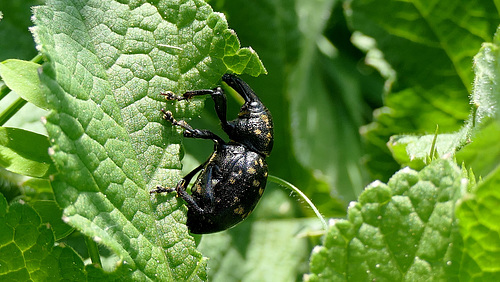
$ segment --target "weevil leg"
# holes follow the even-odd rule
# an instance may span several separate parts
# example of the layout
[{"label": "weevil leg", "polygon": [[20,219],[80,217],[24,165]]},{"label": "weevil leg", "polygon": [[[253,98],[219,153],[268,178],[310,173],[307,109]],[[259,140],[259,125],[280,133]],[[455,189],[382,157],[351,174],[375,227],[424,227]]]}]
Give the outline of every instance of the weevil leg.
[{"label": "weevil leg", "polygon": [[183,94],[183,99],[189,99],[195,96],[210,95],[214,102],[215,106],[216,113],[220,121],[223,128],[225,128],[229,126],[227,119],[227,101],[225,93],[221,87],[218,87],[211,90],[201,90],[189,91]]},{"label": "weevil leg", "polygon": [[184,134],[185,137],[191,138],[204,139],[208,139],[212,140],[218,145],[225,144],[224,140],[220,137],[212,132],[208,130],[204,130],[196,129],[192,128],[188,123],[182,120],[178,121],[174,119],[172,114],[170,111],[166,111],[162,109],[163,117],[166,120],[170,122],[174,125],[179,126],[185,129]]},{"label": "weevil leg", "polygon": [[176,191],[178,196],[182,198],[188,205],[190,207],[201,213],[204,211],[200,208],[191,195],[186,192],[186,189],[189,184],[194,176],[206,165],[207,161],[194,169],[181,179],[176,186],[176,188],[169,188],[158,186],[154,190],[150,191],[150,194],[167,192],[168,193]]}]

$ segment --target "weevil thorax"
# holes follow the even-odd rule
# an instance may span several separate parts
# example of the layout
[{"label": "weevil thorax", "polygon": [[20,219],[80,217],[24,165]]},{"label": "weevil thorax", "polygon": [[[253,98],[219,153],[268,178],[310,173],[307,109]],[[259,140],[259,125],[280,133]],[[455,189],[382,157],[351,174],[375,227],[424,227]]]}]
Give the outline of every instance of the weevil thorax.
[{"label": "weevil thorax", "polygon": [[243,103],[245,104],[241,108],[237,119],[230,122],[232,129],[229,137],[234,141],[248,147],[252,150],[265,156],[269,156],[273,146],[274,135],[272,117],[268,109],[258,100],[254,100]]}]

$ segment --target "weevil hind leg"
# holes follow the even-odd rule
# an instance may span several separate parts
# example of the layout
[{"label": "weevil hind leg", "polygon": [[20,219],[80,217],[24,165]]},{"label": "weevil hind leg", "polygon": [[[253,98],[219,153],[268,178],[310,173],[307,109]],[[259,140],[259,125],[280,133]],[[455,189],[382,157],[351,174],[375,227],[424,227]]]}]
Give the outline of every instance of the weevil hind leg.
[{"label": "weevil hind leg", "polygon": [[192,196],[187,193],[186,189],[192,179],[198,172],[202,170],[206,163],[205,162],[194,169],[181,179],[178,183],[175,188],[169,188],[158,186],[154,190],[150,191],[150,194],[157,193],[168,193],[176,191],[178,197],[181,197],[187,203],[188,207],[193,209],[202,214],[204,211],[196,202]]}]

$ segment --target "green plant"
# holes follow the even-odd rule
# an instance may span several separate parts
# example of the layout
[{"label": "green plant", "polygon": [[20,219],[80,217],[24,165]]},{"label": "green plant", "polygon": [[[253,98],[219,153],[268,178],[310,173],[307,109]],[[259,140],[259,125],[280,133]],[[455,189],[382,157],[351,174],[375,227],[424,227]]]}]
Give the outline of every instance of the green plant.
[{"label": "green plant", "polygon": [[[208,1],[218,13],[202,0],[165,1],[80,1],[52,0],[33,9],[33,32],[40,55],[36,55],[32,36],[28,31],[30,6],[42,4],[38,1],[0,3],[0,100],[0,192],[0,279],[5,280],[103,280],[258,280],[287,281],[299,279],[334,281],[353,280],[499,280],[500,225],[495,218],[498,199],[498,166],[500,126],[497,114],[500,34],[496,33],[500,8],[492,1],[439,1],[435,3],[367,0]],[[185,173],[205,159],[212,149],[209,141],[205,147],[181,138],[179,132],[161,121],[161,107],[176,113],[176,117],[190,119],[193,126],[218,131],[210,100],[205,111],[202,98],[173,104],[162,100],[159,92],[212,88],[227,71],[260,77],[244,76],[273,114],[277,144],[269,160],[270,173],[301,187],[326,217],[343,217],[350,200],[346,220],[331,219],[326,234],[312,212],[271,181],[259,206],[246,221],[229,231],[192,238],[185,227],[185,204],[173,195],[150,197],[148,192],[158,185],[173,186]],[[238,109],[236,95],[228,94],[230,109]]]}]

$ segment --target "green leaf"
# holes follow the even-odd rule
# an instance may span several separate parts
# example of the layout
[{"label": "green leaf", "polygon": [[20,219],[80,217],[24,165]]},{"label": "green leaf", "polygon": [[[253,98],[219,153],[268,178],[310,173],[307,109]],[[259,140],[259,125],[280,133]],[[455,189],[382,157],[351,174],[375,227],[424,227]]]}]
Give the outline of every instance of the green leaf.
[{"label": "green leaf", "polygon": [[203,253],[210,256],[209,264],[210,278],[214,281],[296,281],[307,269],[303,259],[309,253],[307,238],[296,236],[301,231],[307,226],[307,222],[290,219],[253,221],[251,225],[245,222],[230,231],[205,236],[199,246]]},{"label": "green leaf", "polygon": [[369,185],[360,196],[358,202],[353,202],[349,207],[347,219],[333,221],[324,239],[322,246],[316,246],[313,251],[310,264],[311,270],[307,280],[312,281],[404,281],[429,280],[433,281],[448,280],[458,280],[458,271],[461,264],[461,240],[456,219],[454,215],[456,202],[463,196],[465,188],[460,169],[449,160],[437,160],[419,172],[406,168],[399,171],[391,178],[387,185],[377,181]]},{"label": "green leaf", "polygon": [[5,198],[0,193],[0,259],[1,263],[0,280],[5,281],[22,281],[26,280],[39,281],[59,281],[63,280],[80,281],[84,281],[85,276],[83,261],[72,249],[63,245],[54,246],[54,237],[49,225],[43,224],[35,211],[28,205],[21,203],[15,203],[8,206]]},{"label": "green leaf", "polygon": [[[436,150],[438,156],[443,156],[448,157],[454,155],[456,150],[462,146],[467,135],[461,132],[451,134],[426,135],[422,136],[396,135],[391,137],[387,145],[391,151],[395,160],[402,165],[411,167],[413,169],[419,170],[428,164],[428,160],[431,155],[432,147]],[[435,144],[433,142],[436,137]]]},{"label": "green leaf", "polygon": [[24,99],[43,109],[49,109],[44,95],[40,88],[40,80],[38,76],[38,70],[41,66],[38,64],[33,62],[11,59],[0,63],[0,75],[8,87]]},{"label": "green leaf", "polygon": [[[436,141],[436,145],[439,155],[453,155],[470,141],[470,137],[487,125],[490,120],[497,114],[497,106],[500,101],[500,90],[497,85],[497,78],[500,74],[499,57],[500,59],[500,32],[496,33],[494,43],[484,43],[477,55],[474,58],[474,70],[476,74],[473,91],[471,97],[471,103],[473,108],[465,125],[458,132],[451,134],[439,134]],[[400,163],[417,169],[423,165],[430,152],[430,148],[434,137],[433,135],[427,135],[419,137],[413,136],[398,135],[392,137],[388,144],[395,159]],[[491,150],[495,150],[497,146],[493,146]],[[489,165],[484,162],[483,165]],[[494,138],[493,134],[490,138]],[[496,161],[492,164],[496,165]]]},{"label": "green leaf", "polygon": [[[173,1],[160,1],[155,4],[134,2],[126,4],[111,0],[79,2],[53,0],[35,10],[35,36],[46,59],[41,76],[52,112],[47,118],[46,126],[51,143],[52,156],[60,173],[52,183],[57,201],[64,209],[64,218],[67,223],[111,249],[130,270],[127,274],[129,279],[178,280],[206,280],[206,261],[196,249],[194,241],[187,231],[185,219],[186,206],[172,195],[150,195],[149,191],[160,185],[173,187],[180,178],[181,133],[175,128],[162,121],[161,108],[172,110],[178,119],[197,115],[202,105],[199,99],[176,103],[166,103],[160,93],[168,90],[181,93],[187,90],[210,88],[217,84],[223,74],[228,70],[224,62],[228,50],[235,50],[227,47],[227,23],[223,15],[212,11],[211,7],[199,0],[184,1],[180,3]],[[248,64],[240,71],[257,74],[254,64]],[[246,59],[252,61],[253,54]]]},{"label": "green leaf", "polygon": [[224,38],[226,42],[226,46],[225,53],[223,59],[225,66],[226,64],[227,69],[239,74],[244,73],[254,76],[258,76],[261,74],[267,74],[267,71],[260,60],[256,52],[251,48],[244,48],[240,49],[240,43],[233,30],[228,30],[224,32]]},{"label": "green leaf", "polygon": [[500,266],[498,263],[500,260],[500,223],[498,220],[500,213],[498,207],[500,200],[500,190],[498,189],[500,182],[500,167],[497,167],[494,171],[469,194],[457,208],[456,214],[460,222],[460,231],[464,239],[464,250],[466,257],[470,262],[463,271],[472,277],[482,277],[486,280],[493,281],[500,279]]},{"label": "green leaf", "polygon": [[430,5],[425,1],[414,1],[408,2],[371,0],[373,1],[349,1],[346,5],[351,27],[376,40],[376,48],[382,51],[385,59],[396,72],[397,79],[385,97],[385,106],[374,113],[374,123],[364,128],[363,132],[374,149],[370,151],[370,169],[382,175],[390,175],[391,171],[387,169],[393,161],[386,146],[390,136],[398,134],[425,134],[433,132],[438,124],[441,133],[449,133],[459,130],[470,113],[468,99],[474,80],[472,69],[473,57],[483,42],[491,41],[500,19],[497,8],[493,2],[477,0],[469,1],[440,1]]},{"label": "green leaf", "polygon": [[49,143],[47,137],[42,135],[21,129],[0,127],[0,165],[5,168],[13,172],[28,176],[46,178],[55,173],[56,171],[54,164],[48,154]]},{"label": "green leaf", "polygon": [[31,203],[33,209],[41,216],[42,223],[50,225],[54,233],[55,240],[57,241],[69,235],[74,229],[65,223],[62,219],[62,210],[57,204],[54,200],[39,200]]},{"label": "green leaf", "polygon": [[477,176],[485,177],[498,166],[500,158],[500,146],[498,146],[498,140],[500,140],[500,123],[496,122],[490,122],[484,126],[474,135],[473,142],[465,147],[456,154],[457,163],[464,163],[468,167],[472,168],[474,172]]}]

